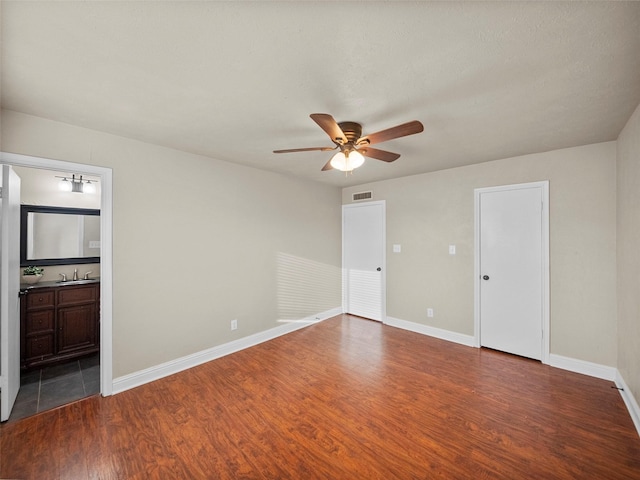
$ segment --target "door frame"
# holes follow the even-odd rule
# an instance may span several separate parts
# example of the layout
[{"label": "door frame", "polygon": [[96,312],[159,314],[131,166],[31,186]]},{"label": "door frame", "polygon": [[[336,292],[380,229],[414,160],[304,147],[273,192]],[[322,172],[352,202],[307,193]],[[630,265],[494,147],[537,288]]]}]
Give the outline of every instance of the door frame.
[{"label": "door frame", "polygon": [[100,177],[101,187],[101,253],[100,264],[101,268],[100,299],[100,390],[102,396],[110,396],[113,392],[113,367],[112,336],[113,300],[113,252],[112,237],[113,201],[112,169],[110,168],[12,153],[0,152],[0,164],[6,164],[17,166],[57,171],[67,171],[71,173],[82,174]]},{"label": "door frame", "polygon": [[381,323],[386,323],[386,200],[380,200],[378,201],[360,202],[342,205],[342,234],[341,238],[342,242],[342,307],[343,313],[346,313],[348,302],[348,283],[346,280],[345,255],[345,210],[349,208],[354,208],[366,206],[382,205],[382,255],[381,296]]},{"label": "door frame", "polygon": [[549,292],[550,278],[549,239],[549,181],[534,182],[479,188],[474,189],[474,347],[481,348],[480,335],[481,328],[480,307],[481,273],[480,268],[481,263],[480,252],[480,228],[481,224],[480,211],[480,197],[482,193],[488,193],[521,189],[540,188],[542,195],[542,223],[541,228],[542,240],[541,244],[542,254],[542,349],[541,363],[549,365],[550,349],[549,333],[550,329],[550,296]]},{"label": "door frame", "polygon": [[2,245],[0,263],[4,262],[1,274],[0,285],[0,347],[0,421],[4,422],[9,418],[20,390],[20,319],[19,280],[16,274],[19,269],[19,249],[20,237],[19,230],[14,228],[16,224],[20,222],[20,178],[9,165],[0,165],[1,179],[0,185],[1,221],[0,233]]}]

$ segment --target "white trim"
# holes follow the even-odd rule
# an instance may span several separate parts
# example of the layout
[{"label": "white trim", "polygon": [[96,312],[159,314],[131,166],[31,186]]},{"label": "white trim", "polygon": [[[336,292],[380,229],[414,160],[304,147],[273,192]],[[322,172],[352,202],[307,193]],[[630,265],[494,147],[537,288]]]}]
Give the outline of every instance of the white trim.
[{"label": "white trim", "polygon": [[112,172],[111,168],[106,170],[101,176],[101,236],[100,253],[101,257],[100,266],[101,309],[100,316],[101,321],[100,328],[100,362],[101,394],[106,397],[113,394],[113,340],[112,329],[113,307],[113,206],[113,195]]},{"label": "white trim", "polygon": [[480,271],[480,193],[478,189],[474,189],[474,336],[474,347],[479,348],[481,347],[480,340],[480,283],[479,281],[481,272]]},{"label": "white trim", "polygon": [[381,320],[384,324],[386,317],[386,230],[386,200],[379,200],[377,201],[361,202],[342,205],[342,234],[341,238],[342,244],[342,306],[343,312],[347,311],[347,303],[348,292],[346,278],[344,249],[345,239],[344,235],[345,231],[345,210],[348,208],[359,208],[374,205],[381,205],[383,210],[382,221],[382,257],[381,298]]},{"label": "white trim", "polygon": [[114,379],[113,384],[113,393],[119,393],[185,370],[256,345],[333,317],[342,313],[342,309],[338,307],[300,320],[292,321],[280,321],[282,324],[273,328],[189,355],[142,370]]},{"label": "white trim", "polygon": [[471,347],[475,347],[475,338],[472,336],[421,324],[414,322],[399,319],[387,316],[384,324],[390,326],[436,338]]},{"label": "white trim", "polygon": [[0,163],[25,167],[86,174],[100,177],[101,187],[101,288],[100,357],[101,395],[107,396],[112,394],[112,314],[113,310],[112,299],[113,266],[112,239],[113,197],[112,172],[111,168],[76,163],[11,153],[0,152]]},{"label": "white trim", "polygon": [[550,366],[577,373],[582,374],[601,379],[613,381],[616,376],[616,368],[581,360],[550,353],[549,363]]},{"label": "white trim", "polygon": [[[618,377],[623,382],[615,367],[611,367],[582,360],[570,358],[555,354],[550,354],[550,359],[548,364],[553,367],[606,380],[615,381],[618,383]],[[388,316],[384,323],[387,325],[444,340],[471,347],[476,347],[475,342],[476,337],[417,323]],[[638,412],[640,412],[636,402],[635,407]],[[624,391],[629,391],[626,386]]]},{"label": "white trim", "polygon": [[549,299],[550,273],[549,234],[549,181],[527,183],[474,189],[474,342],[473,346],[481,347],[480,328],[480,201],[480,194],[499,191],[529,188],[542,188],[542,250],[542,265],[543,269],[542,276],[542,316],[542,349],[541,363],[550,364],[550,344],[549,340],[550,324],[550,303]]},{"label": "white trim", "polygon": [[624,402],[627,408],[638,433],[640,436],[640,407],[623,378],[620,372],[616,369],[615,383],[618,388]]}]

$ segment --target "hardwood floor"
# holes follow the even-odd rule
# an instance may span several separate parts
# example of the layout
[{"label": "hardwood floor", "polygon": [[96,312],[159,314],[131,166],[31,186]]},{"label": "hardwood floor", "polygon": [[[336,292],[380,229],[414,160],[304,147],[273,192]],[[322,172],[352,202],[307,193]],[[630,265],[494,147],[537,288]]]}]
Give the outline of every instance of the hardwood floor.
[{"label": "hardwood floor", "polygon": [[181,373],[108,398],[94,397],[22,420],[6,423],[0,429],[0,478],[33,479],[415,479],[640,479],[640,439],[614,383],[548,367],[540,363],[489,350],[470,348],[389,327],[356,317],[340,316]]}]

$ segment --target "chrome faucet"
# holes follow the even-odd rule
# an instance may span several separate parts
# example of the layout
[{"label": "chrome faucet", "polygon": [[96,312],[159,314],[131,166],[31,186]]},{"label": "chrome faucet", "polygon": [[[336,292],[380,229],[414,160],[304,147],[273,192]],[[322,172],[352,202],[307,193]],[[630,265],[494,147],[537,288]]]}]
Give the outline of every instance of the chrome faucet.
[{"label": "chrome faucet", "polygon": [[84,278],[85,280],[89,280],[89,274],[93,273],[91,272],[93,271],[89,271],[84,274]]},{"label": "chrome faucet", "polygon": [[76,281],[78,280],[78,274],[77,269],[78,268],[74,269],[73,280]]},{"label": "chrome faucet", "polygon": [[65,282],[67,281],[66,274],[64,273],[59,273],[59,276],[62,276],[62,280],[60,281]]}]

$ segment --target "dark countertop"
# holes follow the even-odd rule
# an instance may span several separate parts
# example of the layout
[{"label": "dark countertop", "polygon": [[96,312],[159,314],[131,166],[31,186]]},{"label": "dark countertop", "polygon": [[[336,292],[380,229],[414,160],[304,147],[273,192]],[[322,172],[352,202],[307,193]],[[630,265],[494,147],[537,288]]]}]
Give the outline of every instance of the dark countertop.
[{"label": "dark countertop", "polygon": [[41,288],[61,287],[66,286],[76,286],[88,284],[99,283],[101,278],[97,277],[86,280],[82,279],[76,280],[69,280],[65,282],[57,281],[41,281],[36,284],[28,284],[24,283],[20,284],[20,291],[23,292],[30,290]]}]

